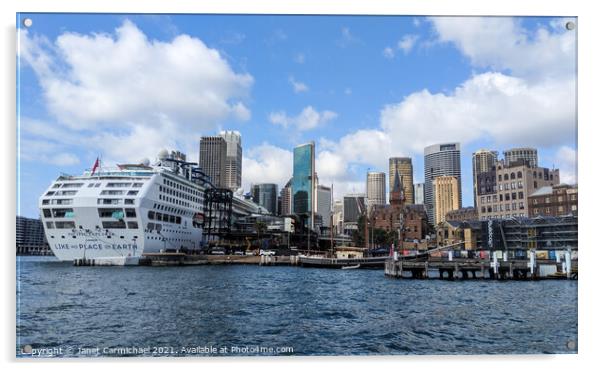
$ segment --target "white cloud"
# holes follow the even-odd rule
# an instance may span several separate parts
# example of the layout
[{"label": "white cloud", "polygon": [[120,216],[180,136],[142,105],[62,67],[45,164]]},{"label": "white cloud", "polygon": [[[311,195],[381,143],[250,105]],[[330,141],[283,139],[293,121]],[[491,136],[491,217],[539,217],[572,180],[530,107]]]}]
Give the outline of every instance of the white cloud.
[{"label": "white cloud", "polygon": [[299,64],[304,64],[305,62],[305,58],[306,58],[304,53],[298,53],[294,56],[293,61]]},{"label": "white cloud", "polygon": [[[127,20],[111,34],[103,33],[85,35],[67,32],[63,33],[53,42],[20,30],[20,55],[23,61],[32,68],[38,79],[47,109],[56,120],[74,133],[90,130],[109,141],[116,141],[120,146],[102,146],[108,158],[136,154],[126,148],[136,148],[146,135],[162,137],[162,143],[172,143],[181,147],[190,147],[202,133],[215,131],[223,120],[231,118],[243,121],[249,120],[251,113],[245,103],[254,79],[247,73],[236,73],[218,51],[210,48],[200,39],[182,34],[167,42],[149,39],[131,22]],[[120,158],[120,161],[135,160],[137,158]],[[147,144],[142,150],[151,148]]]},{"label": "white cloud", "polygon": [[398,48],[402,50],[404,54],[408,54],[414,46],[418,39],[418,35],[405,35],[397,44]]},{"label": "white cloud", "polygon": [[288,39],[288,35],[281,29],[275,29],[271,34],[265,41],[266,44],[271,46],[277,44],[277,43],[286,41]]},{"label": "white cloud", "polygon": [[568,146],[562,146],[556,151],[554,158],[554,166],[560,170],[560,182],[568,184],[577,184],[578,181],[577,176],[577,164],[578,154],[576,150]]},{"label": "white cloud", "polygon": [[572,31],[566,31],[563,27],[564,23],[554,19],[547,25],[538,27],[535,31],[530,32],[523,28],[518,20],[512,17],[434,17],[429,19],[432,23],[437,33],[439,42],[449,42],[455,45],[462,53],[468,57],[473,65],[479,67],[490,67],[499,71],[510,70],[514,76],[532,79],[565,77],[575,75],[576,59],[575,49],[576,45],[576,33]]},{"label": "white cloud", "polygon": [[308,106],[303,109],[299,115],[292,117],[288,116],[286,113],[282,111],[269,113],[271,114],[267,117],[271,123],[285,127],[293,126],[297,129],[303,131],[313,129],[334,119],[338,116],[334,111],[325,110],[320,112],[315,110],[312,106]]},{"label": "white cloud", "polygon": [[390,47],[386,47],[383,51],[383,56],[388,59],[392,59],[394,56],[394,52],[392,48]]},{"label": "white cloud", "polygon": [[344,48],[353,44],[361,43],[361,40],[354,35],[352,33],[349,27],[345,27],[341,28],[341,36],[336,42],[338,46]]},{"label": "white cloud", "polygon": [[293,152],[265,143],[257,147],[251,149],[244,154],[243,159],[243,164],[242,181],[244,190],[249,190],[251,184],[264,183],[276,183],[281,187],[292,177],[293,157]]},{"label": "white cloud", "polygon": [[304,92],[308,91],[309,89],[309,87],[305,84],[303,82],[297,81],[292,76],[288,79],[291,84],[295,93]]},{"label": "white cloud", "polygon": [[465,144],[478,140],[489,140],[500,145],[508,145],[523,143],[535,146],[551,146],[563,144],[569,137],[574,136],[575,115],[574,86],[568,81],[551,81],[535,85],[531,85],[521,79],[497,73],[485,73],[472,77],[448,95],[440,93],[434,94],[426,90],[411,94],[399,103],[385,106],[381,112],[381,127],[402,148],[419,154],[426,145],[444,141],[459,141]]},{"label": "white cloud", "polygon": [[64,149],[62,146],[56,143],[48,141],[31,139],[20,139],[20,156],[21,160],[44,163],[59,166],[68,166],[80,164],[80,159],[75,154],[63,151]]}]

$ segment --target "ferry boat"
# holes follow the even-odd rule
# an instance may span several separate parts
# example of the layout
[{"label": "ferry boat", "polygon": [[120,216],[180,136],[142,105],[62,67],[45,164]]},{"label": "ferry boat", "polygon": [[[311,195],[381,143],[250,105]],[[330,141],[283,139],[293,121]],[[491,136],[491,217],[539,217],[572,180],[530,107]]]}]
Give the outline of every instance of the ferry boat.
[{"label": "ferry boat", "polygon": [[86,171],[80,176],[60,175],[49,187],[39,199],[39,205],[46,238],[55,256],[62,261],[94,260],[98,263],[103,260],[113,265],[137,264],[142,254],[178,252],[195,253],[200,251],[206,242],[203,238],[203,210],[205,189],[212,186],[209,179],[180,153],[162,150],[157,161],[150,166],[148,159],[139,164],[126,164],[111,168],[100,168],[98,159],[92,169]]}]

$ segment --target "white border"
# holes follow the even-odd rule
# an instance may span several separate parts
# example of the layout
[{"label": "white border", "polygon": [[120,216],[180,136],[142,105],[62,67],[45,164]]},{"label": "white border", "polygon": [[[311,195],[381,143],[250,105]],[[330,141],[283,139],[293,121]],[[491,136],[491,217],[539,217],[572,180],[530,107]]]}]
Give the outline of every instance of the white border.
[{"label": "white border", "polygon": [[[601,264],[597,235],[600,202],[597,190],[600,184],[599,160],[595,157],[599,150],[601,95],[598,89],[600,85],[600,43],[599,13],[591,1],[543,1],[505,0],[494,3],[474,0],[434,1],[406,0],[338,1],[310,3],[306,1],[285,2],[276,0],[232,1],[207,1],[194,5],[185,0],[110,1],[92,0],[77,2],[66,0],[6,0],[1,2],[2,31],[3,41],[2,75],[3,87],[1,91],[3,174],[1,184],[3,200],[1,222],[3,245],[3,291],[1,348],[3,353],[2,361],[5,367],[29,369],[41,367],[60,370],[103,369],[110,365],[131,368],[141,363],[144,368],[161,369],[175,360],[178,368],[192,369],[233,367],[254,370],[279,369],[299,369],[319,366],[348,368],[352,370],[381,368],[385,369],[424,368],[476,370],[503,370],[542,366],[549,370],[561,369],[565,370],[577,362],[579,367],[595,364],[600,326],[600,309],[599,267],[595,264]],[[14,361],[15,321],[15,268],[14,247],[16,150],[15,145],[15,21],[18,12],[104,12],[149,13],[222,13],[380,14],[445,15],[545,15],[578,16],[579,48],[579,142],[580,240],[579,321],[579,354],[566,356],[422,357],[417,356],[395,357],[331,357],[240,359],[159,359],[143,362],[139,360],[102,360],[95,362],[68,361],[39,363],[30,361]]]}]

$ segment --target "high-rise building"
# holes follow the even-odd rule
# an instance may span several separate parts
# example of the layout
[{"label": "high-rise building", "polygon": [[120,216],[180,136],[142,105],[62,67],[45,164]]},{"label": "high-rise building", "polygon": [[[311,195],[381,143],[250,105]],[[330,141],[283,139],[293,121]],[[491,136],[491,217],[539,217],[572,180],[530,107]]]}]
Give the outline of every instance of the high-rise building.
[{"label": "high-rise building", "polygon": [[448,212],[459,209],[460,208],[459,195],[460,186],[457,178],[453,176],[439,176],[434,179],[432,185],[433,185],[435,226],[445,221],[445,217]]},{"label": "high-rise building", "polygon": [[271,183],[265,183],[253,185],[251,193],[252,193],[254,202],[268,210],[271,214],[276,215],[277,213],[278,185]]},{"label": "high-rise building", "polygon": [[316,214],[320,215],[322,220],[322,226],[325,227],[330,228],[331,224],[331,217],[332,197],[332,193],[331,188],[323,185],[317,185],[317,203]]},{"label": "high-rise building", "polygon": [[423,205],[424,203],[424,183],[415,183],[414,186],[414,190],[415,204],[419,205]]},{"label": "high-rise building", "polygon": [[[434,208],[433,180],[437,177],[442,176],[453,176],[457,178],[459,186],[461,183],[461,172],[460,149],[460,143],[445,143],[441,144],[437,144],[426,147],[424,151],[424,172],[425,184],[424,188],[425,192],[425,205],[430,224],[435,223]],[[461,189],[458,196],[459,205],[462,205]]]},{"label": "high-rise building", "polygon": [[16,218],[16,249],[17,255],[52,255],[52,251],[50,249],[46,239],[42,222],[40,219],[35,219],[18,216]]},{"label": "high-rise building", "polygon": [[366,188],[367,204],[369,213],[375,205],[382,205],[386,204],[386,176],[384,172],[368,172],[366,180]]},{"label": "high-rise building", "polygon": [[211,182],[217,187],[222,188],[227,188],[226,181],[226,166],[227,144],[224,138],[220,136],[205,136],[200,139],[199,162],[199,167],[211,178]]},{"label": "high-rise building", "polygon": [[498,156],[498,152],[484,149],[480,149],[472,154],[472,164],[473,186],[473,194],[474,206],[476,209],[477,201],[477,178],[479,174],[490,171],[494,167],[497,162]]},{"label": "high-rise building", "polygon": [[299,215],[304,215],[309,221],[308,225],[312,230],[314,227],[314,221],[316,197],[315,198],[316,188],[315,163],[315,144],[313,141],[307,144],[301,145],[294,148],[293,178],[292,179],[292,199],[293,213]]},{"label": "high-rise building", "polygon": [[405,199],[405,204],[414,204],[413,175],[413,169],[412,162],[411,158],[407,157],[393,157],[389,159],[389,193],[392,190],[395,178],[395,172],[397,171],[400,177],[404,193]]},{"label": "high-rise building", "polygon": [[227,149],[226,152],[225,177],[224,183],[225,187],[235,192],[241,187],[242,181],[242,146],[240,133],[236,131],[223,131],[219,134],[226,142]]},{"label": "high-rise building", "polygon": [[280,215],[288,215],[292,214],[292,194],[291,189],[292,177],[285,185],[281,190],[280,195],[281,202]]},{"label": "high-rise building", "polygon": [[343,201],[343,223],[357,224],[359,218],[365,211],[366,204],[365,203],[365,194],[349,194],[344,196]]},{"label": "high-rise building", "polygon": [[504,161],[499,161],[491,171],[479,174],[477,181],[477,210],[480,220],[497,219],[528,217],[530,212],[527,198],[542,187],[551,187],[559,184],[559,170],[531,166],[521,160],[507,166]]},{"label": "high-rise building", "polygon": [[533,148],[526,147],[522,148],[515,148],[509,149],[504,151],[504,162],[505,166],[511,166],[515,164],[525,164],[530,167],[538,167],[538,158],[537,149]]}]

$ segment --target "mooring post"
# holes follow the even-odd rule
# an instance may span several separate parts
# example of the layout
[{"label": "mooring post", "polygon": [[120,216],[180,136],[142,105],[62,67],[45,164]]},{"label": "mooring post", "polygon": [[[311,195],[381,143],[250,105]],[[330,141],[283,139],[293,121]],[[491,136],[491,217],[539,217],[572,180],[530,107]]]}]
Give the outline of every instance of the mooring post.
[{"label": "mooring post", "polygon": [[425,261],[424,266],[424,278],[427,279],[429,278],[428,271],[429,267],[428,269],[428,261]]},{"label": "mooring post", "polygon": [[497,279],[499,278],[499,271],[498,273],[499,264],[497,255],[496,251],[493,251],[493,261],[491,265],[493,269],[494,274],[494,278]]},{"label": "mooring post", "polygon": [[513,264],[511,261],[509,264],[509,278],[512,279],[514,278],[513,265]]},{"label": "mooring post", "polygon": [[531,278],[534,278],[536,263],[535,256],[535,252],[532,248],[530,251],[529,249],[529,263],[528,265],[530,269]]},{"label": "mooring post", "polygon": [[567,249],[565,252],[566,270],[567,271],[566,274],[567,279],[570,279],[571,275],[571,253],[570,249]]}]

